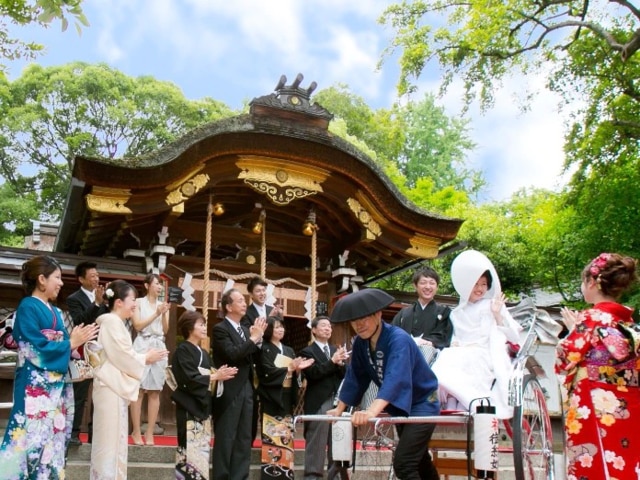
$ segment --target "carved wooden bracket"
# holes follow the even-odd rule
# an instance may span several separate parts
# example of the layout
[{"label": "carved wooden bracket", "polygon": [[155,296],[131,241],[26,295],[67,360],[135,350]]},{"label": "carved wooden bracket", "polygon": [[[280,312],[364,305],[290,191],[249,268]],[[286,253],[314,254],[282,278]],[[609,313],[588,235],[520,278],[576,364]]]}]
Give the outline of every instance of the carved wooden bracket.
[{"label": "carved wooden bracket", "polygon": [[238,177],[256,191],[267,196],[272,203],[282,206],[287,205],[295,200],[319,193],[323,191],[322,184],[330,174],[326,170],[306,165],[293,165],[280,159],[248,155],[240,157],[236,164],[240,170]]}]

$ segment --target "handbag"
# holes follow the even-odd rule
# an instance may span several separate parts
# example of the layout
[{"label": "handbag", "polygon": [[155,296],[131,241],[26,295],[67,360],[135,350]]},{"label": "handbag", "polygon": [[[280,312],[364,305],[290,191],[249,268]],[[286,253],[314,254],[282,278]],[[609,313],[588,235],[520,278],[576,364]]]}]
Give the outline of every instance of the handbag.
[{"label": "handbag", "polygon": [[168,365],[165,369],[165,381],[167,385],[172,391],[176,391],[178,387],[177,381],[173,372],[172,369],[171,365]]},{"label": "handbag", "polygon": [[104,356],[103,347],[95,341],[88,341],[84,346],[84,358],[71,358],[69,362],[69,378],[72,383],[88,380],[94,378],[94,371],[100,367],[104,361]]},{"label": "handbag", "polygon": [[69,374],[69,381],[73,383],[79,382],[93,378],[93,368],[83,359],[78,359],[72,358],[69,362],[68,370]]}]

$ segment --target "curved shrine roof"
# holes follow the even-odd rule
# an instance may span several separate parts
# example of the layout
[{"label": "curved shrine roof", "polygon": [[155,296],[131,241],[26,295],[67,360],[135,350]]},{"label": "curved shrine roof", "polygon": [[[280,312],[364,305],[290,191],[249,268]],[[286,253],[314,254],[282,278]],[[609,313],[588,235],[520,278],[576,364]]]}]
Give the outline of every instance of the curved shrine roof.
[{"label": "curved shrine roof", "polygon": [[[302,234],[302,226],[312,210],[316,217],[318,270],[331,271],[342,266],[355,268],[358,274],[367,278],[416,259],[436,257],[440,247],[455,238],[463,220],[447,218],[423,211],[403,197],[375,162],[352,145],[328,131],[331,114],[318,105],[309,103],[310,89],[299,89],[299,76],[293,86],[284,87],[282,79],[275,93],[252,100],[250,113],[218,121],[195,130],[155,153],[137,158],[113,159],[78,157],[73,168],[72,183],[55,250],[89,256],[122,258],[148,253],[160,244],[158,233],[165,229],[167,245],[172,247],[177,255],[204,257],[208,200],[224,205],[224,214],[213,217],[211,254],[212,268],[217,260],[244,262],[250,271],[258,268],[249,266],[260,259],[261,236],[251,231],[264,209],[267,264],[296,269],[309,269],[311,238]],[[342,265],[337,259],[346,249],[350,252]]]}]

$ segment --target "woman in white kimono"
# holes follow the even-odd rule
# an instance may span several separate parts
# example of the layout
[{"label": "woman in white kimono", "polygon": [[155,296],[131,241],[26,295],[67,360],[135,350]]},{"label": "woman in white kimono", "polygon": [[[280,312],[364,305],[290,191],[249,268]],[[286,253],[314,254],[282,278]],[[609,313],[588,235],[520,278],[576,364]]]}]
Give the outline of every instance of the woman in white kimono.
[{"label": "woman in white kimono", "polygon": [[167,357],[168,351],[164,350],[152,349],[145,353],[136,353],[133,349],[130,335],[124,323],[127,319],[132,317],[135,309],[136,289],[124,280],[115,280],[109,284],[103,296],[108,303],[110,313],[101,315],[96,321],[100,328],[97,342],[101,345],[101,364],[94,373],[93,390],[94,413],[93,418],[93,435],[91,461],[91,480],[118,480],[127,478],[128,424],[128,405],[137,399],[142,375],[146,364],[152,364]]},{"label": "woman in white kimono", "polygon": [[450,347],[442,350],[432,368],[438,378],[443,408],[468,410],[475,399],[488,397],[492,405],[496,407],[498,419],[512,418],[513,410],[508,404],[508,384],[512,369],[507,342],[518,343],[521,327],[512,318],[505,306],[505,299],[496,270],[490,260],[483,254],[477,251],[470,250],[462,253],[452,262],[451,275],[453,285],[460,297],[459,305],[452,311],[451,316],[454,331]]}]

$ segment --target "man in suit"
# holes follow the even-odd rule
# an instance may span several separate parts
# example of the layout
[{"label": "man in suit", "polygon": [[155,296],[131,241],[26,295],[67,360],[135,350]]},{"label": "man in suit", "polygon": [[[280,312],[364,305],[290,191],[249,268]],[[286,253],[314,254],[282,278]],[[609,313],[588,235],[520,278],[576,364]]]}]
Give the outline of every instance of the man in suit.
[{"label": "man in suit", "polygon": [[[86,325],[94,323],[98,316],[109,311],[103,300],[104,286],[99,284],[99,275],[96,262],[80,262],[75,269],[75,273],[81,286],[78,290],[67,297],[66,302],[73,325]],[[89,380],[73,383],[75,408],[70,445],[79,446],[83,442],[79,439],[80,427],[82,423],[84,410],[92,380]],[[92,424],[90,419],[89,424],[89,441],[91,440]]]},{"label": "man in suit", "polygon": [[282,316],[281,308],[277,305],[271,306],[266,304],[267,296],[266,290],[268,285],[266,281],[260,277],[256,276],[250,280],[247,286],[247,290],[251,298],[251,303],[247,308],[246,314],[243,317],[241,323],[247,328],[254,324],[255,320],[258,318],[262,318],[266,319],[270,316]]},{"label": "man in suit", "polygon": [[411,335],[417,344],[431,346],[440,349],[450,346],[453,329],[450,319],[451,310],[448,306],[438,304],[434,299],[437,292],[440,280],[439,274],[428,266],[415,272],[412,279],[415,288],[418,295],[417,301],[398,312],[391,323],[401,328]]},{"label": "man in suit", "polygon": [[[317,316],[312,322],[313,343],[301,350],[300,356],[315,359],[314,364],[307,368],[304,373],[307,380],[307,385],[304,397],[304,414],[323,414],[334,406],[334,400],[345,371],[344,361],[348,358],[348,353],[344,347],[336,347],[328,343],[332,333],[332,328],[329,318],[325,316]],[[337,472],[332,460],[330,446],[331,435],[330,423],[326,422],[304,422],[305,455],[304,480],[317,480],[323,478],[326,458],[325,449],[329,446],[328,458],[330,467],[327,478],[331,480]]]},{"label": "man in suit", "polygon": [[237,368],[238,372],[234,378],[225,381],[223,394],[213,399],[214,441],[211,479],[216,480],[246,480],[249,474],[252,437],[252,428],[251,424],[254,392],[253,379],[254,369],[253,355],[259,351],[267,321],[259,317],[250,328],[243,327],[240,323],[247,309],[244,297],[237,289],[229,289],[221,298],[221,311],[224,315],[224,319],[214,326],[212,333],[213,364],[218,368],[224,365]]},{"label": "man in suit", "polygon": [[[241,321],[242,326],[250,328],[258,318],[266,320],[269,316],[276,316],[281,317],[282,311],[278,305],[272,306],[266,304],[267,296],[266,290],[268,285],[266,281],[259,276],[255,276],[249,282],[247,286],[247,290],[251,298],[251,303],[247,308],[247,310]],[[261,424],[260,415],[259,397],[256,389],[253,400],[252,427],[252,440],[256,439],[258,428],[258,424]]]}]

